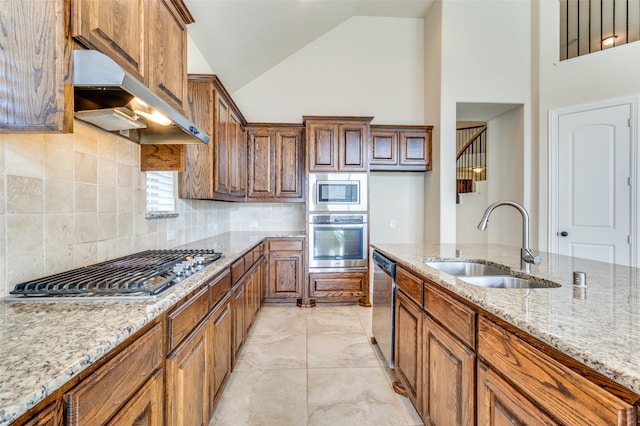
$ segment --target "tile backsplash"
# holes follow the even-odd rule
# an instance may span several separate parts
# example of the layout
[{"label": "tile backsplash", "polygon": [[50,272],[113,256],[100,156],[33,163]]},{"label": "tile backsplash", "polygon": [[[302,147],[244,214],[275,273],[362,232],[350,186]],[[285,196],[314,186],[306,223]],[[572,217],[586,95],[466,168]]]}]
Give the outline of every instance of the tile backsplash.
[{"label": "tile backsplash", "polygon": [[75,120],[73,134],[0,134],[0,264],[0,297],[6,296],[16,283],[41,276],[83,266],[146,249],[170,248],[228,231],[275,230],[303,230],[305,209],[303,203],[231,203],[212,201],[179,199],[176,206],[179,217],[163,219],[146,219],[146,176],[139,168],[140,145]]}]

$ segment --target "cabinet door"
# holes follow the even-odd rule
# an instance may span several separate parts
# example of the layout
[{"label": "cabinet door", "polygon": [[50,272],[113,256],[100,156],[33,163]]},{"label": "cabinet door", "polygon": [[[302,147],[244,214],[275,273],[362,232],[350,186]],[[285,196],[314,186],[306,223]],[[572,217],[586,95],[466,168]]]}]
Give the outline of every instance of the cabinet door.
[{"label": "cabinet door", "polygon": [[424,335],[424,346],[422,363],[424,391],[423,396],[423,418],[431,424],[438,425],[455,425],[466,426],[474,424],[475,416],[475,401],[474,397],[475,383],[475,354],[468,348],[456,340],[430,318],[425,318]]},{"label": "cabinet door", "polygon": [[[183,110],[187,92],[187,84],[186,80],[187,72],[187,36],[186,23],[176,9],[171,0],[151,0],[150,4],[151,8],[149,23],[149,61],[153,66],[149,73],[149,86],[165,100],[179,110]],[[125,34],[129,34],[126,30]]]},{"label": "cabinet door", "polygon": [[72,20],[71,24],[72,36],[87,47],[101,51],[111,58],[126,70],[142,82],[146,77],[147,38],[144,25],[147,20],[147,9],[145,0],[81,0],[72,2]]},{"label": "cabinet door", "polygon": [[394,346],[395,356],[395,366],[396,376],[400,381],[419,414],[422,414],[422,372],[420,367],[422,360],[422,340],[423,314],[418,306],[414,303],[400,291],[396,291],[395,326],[395,342]]},{"label": "cabinet door", "polygon": [[340,125],[339,156],[339,171],[367,171],[368,165],[368,149],[367,151],[368,137],[367,126],[358,124],[359,125]]},{"label": "cabinet door", "polygon": [[1,89],[0,114],[0,131],[56,131],[73,132],[73,90],[69,90],[72,84],[72,47],[68,37],[67,9],[69,4],[67,0],[44,1],[38,0],[21,0],[19,1],[3,1],[0,10],[0,44],[2,52],[0,63],[0,85]]},{"label": "cabinet door", "polygon": [[228,132],[230,153],[229,176],[229,190],[231,194],[240,197],[244,197],[245,193],[246,169],[246,147],[240,122],[240,120],[230,111],[228,126],[229,124]]},{"label": "cabinet door", "polygon": [[273,131],[269,129],[252,129],[249,133],[249,145],[248,196],[251,198],[272,198],[275,194],[274,182],[275,149],[275,135]]},{"label": "cabinet door", "polygon": [[428,137],[431,133],[421,132],[400,131],[399,136],[399,141],[400,153],[399,164],[403,169],[411,168],[409,169],[419,168],[422,170],[430,170],[430,138]]},{"label": "cabinet door", "polygon": [[229,118],[230,114],[228,105],[219,97],[217,96],[215,116],[215,138],[213,142],[215,145],[215,171],[214,192],[221,194],[230,194],[230,188],[229,177],[230,173],[230,152],[229,127],[230,127]]},{"label": "cabinet door", "polygon": [[309,160],[308,166],[310,172],[315,172],[338,171],[338,154],[339,132],[339,125],[330,123],[307,123],[307,141]]},{"label": "cabinet door", "polygon": [[215,149],[217,143],[214,125],[214,110],[216,97],[212,83],[208,81],[199,81],[191,78],[188,84],[188,114],[197,126],[208,134],[211,138],[210,144],[189,144],[185,146],[185,171],[178,173],[178,192],[180,198],[195,199],[212,199],[214,195],[214,174],[218,168],[214,165]]},{"label": "cabinet door", "polygon": [[556,423],[543,412],[501,378],[485,364],[478,362],[478,378],[477,399],[478,403],[477,420],[478,425],[497,426],[527,425],[531,426],[544,425],[555,425]]},{"label": "cabinet door", "polygon": [[108,424],[110,426],[160,426],[164,424],[163,418],[164,414],[163,397],[164,386],[163,381],[163,373],[161,369],[152,377],[145,384],[128,402]]},{"label": "cabinet door", "polygon": [[303,159],[302,150],[302,132],[299,130],[277,130],[275,134],[275,198],[298,199],[303,200],[303,181],[302,177],[304,172],[302,163]]},{"label": "cabinet door", "polygon": [[255,267],[247,275],[244,281],[245,289],[244,313],[245,327],[245,336],[249,329],[253,323],[255,318],[255,294],[254,277]]},{"label": "cabinet door", "polygon": [[228,296],[214,310],[211,315],[209,322],[209,340],[208,349],[211,353],[210,362],[213,372],[213,378],[209,375],[211,381],[209,395],[209,418],[212,418],[216,400],[219,398],[220,390],[227,379],[231,371],[232,336],[231,300]]},{"label": "cabinet door", "polygon": [[371,170],[384,169],[382,166],[397,166],[398,162],[398,133],[394,131],[372,130],[371,131],[371,158],[370,160]]},{"label": "cabinet door", "polygon": [[246,303],[245,294],[244,277],[232,291],[232,309],[233,317],[232,315],[233,329],[233,341],[232,364],[235,365],[238,353],[244,342],[245,336],[245,301]]},{"label": "cabinet door", "polygon": [[207,425],[209,418],[209,401],[208,397],[209,383],[207,369],[207,323],[203,322],[194,331],[167,359],[166,363],[167,375],[167,411],[166,416],[168,425]]},{"label": "cabinet door", "polygon": [[269,254],[269,289],[266,295],[270,298],[298,298],[302,297],[302,290],[301,286],[303,266],[303,252],[274,252]]}]

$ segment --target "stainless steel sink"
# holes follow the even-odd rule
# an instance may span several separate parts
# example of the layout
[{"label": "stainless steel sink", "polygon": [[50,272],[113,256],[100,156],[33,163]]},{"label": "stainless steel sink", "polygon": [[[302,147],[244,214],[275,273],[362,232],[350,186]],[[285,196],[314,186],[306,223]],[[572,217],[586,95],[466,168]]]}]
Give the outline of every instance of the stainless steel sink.
[{"label": "stainless steel sink", "polygon": [[436,261],[432,262],[424,262],[428,266],[437,269],[447,274],[460,277],[461,276],[485,276],[489,275],[493,276],[498,275],[509,275],[509,271],[492,266],[476,262],[456,261]]},{"label": "stainless steel sink", "polygon": [[559,284],[550,282],[541,282],[510,276],[469,276],[458,278],[461,280],[470,284],[483,287],[498,288],[556,288],[561,286]]}]

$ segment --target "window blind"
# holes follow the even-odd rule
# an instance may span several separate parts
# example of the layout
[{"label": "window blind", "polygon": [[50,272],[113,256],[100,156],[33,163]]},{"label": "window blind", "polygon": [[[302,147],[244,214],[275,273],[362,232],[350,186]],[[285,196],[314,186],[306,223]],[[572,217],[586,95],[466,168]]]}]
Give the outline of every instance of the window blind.
[{"label": "window blind", "polygon": [[157,171],[146,172],[146,177],[147,187],[146,191],[147,201],[147,212],[175,212],[175,201],[174,190],[175,172]]}]

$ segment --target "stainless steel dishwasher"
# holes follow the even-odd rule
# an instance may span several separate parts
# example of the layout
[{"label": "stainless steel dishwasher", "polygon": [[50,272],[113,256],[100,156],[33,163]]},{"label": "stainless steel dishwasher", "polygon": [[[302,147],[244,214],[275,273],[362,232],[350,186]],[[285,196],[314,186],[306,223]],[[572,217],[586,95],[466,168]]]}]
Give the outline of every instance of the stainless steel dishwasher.
[{"label": "stainless steel dishwasher", "polygon": [[373,281],[372,322],[372,342],[378,346],[385,360],[387,361],[390,368],[394,368],[394,319],[395,297],[395,280],[396,266],[395,262],[387,258],[377,251],[374,250],[372,257],[374,266]]}]

